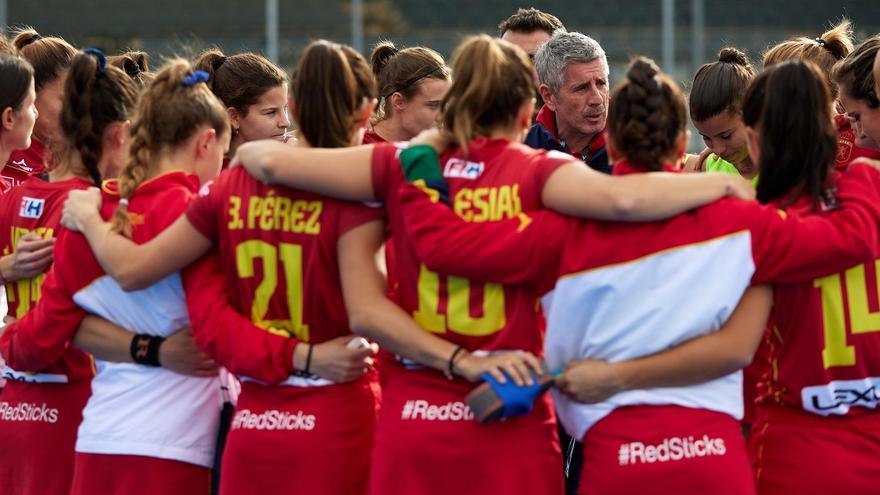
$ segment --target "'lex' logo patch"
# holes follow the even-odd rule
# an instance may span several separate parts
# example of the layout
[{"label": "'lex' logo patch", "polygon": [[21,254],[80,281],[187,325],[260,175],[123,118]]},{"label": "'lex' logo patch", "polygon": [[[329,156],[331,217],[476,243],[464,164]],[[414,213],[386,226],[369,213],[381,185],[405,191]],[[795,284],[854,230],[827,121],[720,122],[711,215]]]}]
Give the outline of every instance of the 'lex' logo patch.
[{"label": "'lex' logo patch", "polygon": [[23,197],[20,205],[19,217],[35,219],[40,218],[43,212],[45,203],[45,199],[38,199],[26,197]]},{"label": "'lex' logo patch", "polygon": [[446,164],[443,175],[448,178],[475,179],[481,175],[485,167],[483,162],[472,162],[457,158],[450,158]]}]

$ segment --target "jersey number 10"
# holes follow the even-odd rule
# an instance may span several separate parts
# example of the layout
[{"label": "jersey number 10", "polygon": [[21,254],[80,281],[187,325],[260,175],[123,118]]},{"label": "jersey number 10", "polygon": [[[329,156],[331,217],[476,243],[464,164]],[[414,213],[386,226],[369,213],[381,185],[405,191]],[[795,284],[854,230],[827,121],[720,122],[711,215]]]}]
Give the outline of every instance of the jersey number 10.
[{"label": "jersey number 10", "polygon": [[446,276],[447,307],[444,315],[439,312],[440,300],[440,275],[421,265],[418,283],[419,306],[413,315],[414,320],[423,328],[433,333],[445,333],[446,329],[459,334],[474,337],[490,335],[499,331],[506,325],[504,288],[498,284],[490,283],[483,285],[483,317],[472,317],[470,313],[470,296],[471,282],[463,278],[452,276]]}]

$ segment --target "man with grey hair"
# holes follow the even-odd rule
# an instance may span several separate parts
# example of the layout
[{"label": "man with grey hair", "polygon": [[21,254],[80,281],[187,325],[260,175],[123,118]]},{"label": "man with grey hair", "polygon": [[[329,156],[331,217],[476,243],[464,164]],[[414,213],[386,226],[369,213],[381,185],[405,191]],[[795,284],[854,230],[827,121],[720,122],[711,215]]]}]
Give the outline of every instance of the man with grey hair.
[{"label": "man with grey hair", "polygon": [[556,32],[535,54],[535,65],[540,83],[540,91],[545,103],[526,139],[526,144],[534,148],[563,151],[578,158],[594,169],[607,173],[611,172],[605,144],[604,132],[608,113],[609,93],[609,67],[604,50],[595,40],[583,34],[575,32]]}]

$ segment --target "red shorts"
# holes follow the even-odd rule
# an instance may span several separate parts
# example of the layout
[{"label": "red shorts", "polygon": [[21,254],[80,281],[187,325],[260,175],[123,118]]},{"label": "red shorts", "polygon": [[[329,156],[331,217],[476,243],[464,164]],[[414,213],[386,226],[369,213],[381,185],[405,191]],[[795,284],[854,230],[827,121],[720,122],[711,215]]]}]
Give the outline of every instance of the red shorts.
[{"label": "red shorts", "polygon": [[90,382],[86,381],[64,384],[28,383],[8,380],[0,400],[0,492],[4,495],[69,495],[73,475],[74,451],[78,427],[82,419],[82,411],[91,393]]},{"label": "red shorts", "polygon": [[750,495],[755,493],[752,473],[745,450],[739,422],[728,415],[711,411],[673,406],[634,406],[617,409],[588,430],[584,438],[584,467],[582,472],[580,493],[592,495],[647,493],[654,495],[692,493],[703,493],[717,495]]},{"label": "red shorts", "polygon": [[856,416],[834,417],[822,417],[795,409],[776,406],[764,406],[757,409],[757,419],[749,436],[748,449],[754,468],[759,493],[763,495],[788,494],[851,494],[878,493],[880,487],[880,411]]},{"label": "red shorts", "polygon": [[211,472],[209,468],[183,462],[144,456],[124,455],[90,454],[76,452],[75,457],[75,468],[70,495],[114,495],[123,493],[127,495],[208,495],[210,491]]},{"label": "red shorts", "polygon": [[374,390],[370,380],[362,379],[355,382],[319,387],[265,386],[244,381],[223,455],[220,480],[220,494],[231,495],[256,493],[289,494],[356,495],[366,493],[376,414]]},{"label": "red shorts", "polygon": [[407,494],[468,495],[504,494],[509,495],[560,495],[564,489],[561,458],[555,419],[549,396],[544,396],[528,416],[486,425],[477,424],[463,399],[474,385],[462,382],[451,382],[438,373],[404,370],[397,366],[387,366],[384,370],[383,405],[379,415],[370,481],[370,493],[377,495]]}]

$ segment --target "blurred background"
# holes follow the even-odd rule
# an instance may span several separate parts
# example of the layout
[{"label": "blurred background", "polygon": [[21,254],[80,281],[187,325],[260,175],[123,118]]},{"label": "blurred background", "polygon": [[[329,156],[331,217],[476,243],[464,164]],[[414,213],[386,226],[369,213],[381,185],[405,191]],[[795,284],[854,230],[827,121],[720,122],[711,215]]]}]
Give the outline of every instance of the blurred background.
[{"label": "blurred background", "polygon": [[366,54],[379,39],[390,39],[400,46],[428,45],[448,57],[463,36],[483,32],[497,35],[497,24],[519,8],[533,6],[558,16],[569,30],[580,31],[598,40],[607,51],[613,80],[618,80],[629,58],[635,54],[649,55],[686,87],[698,65],[713,59],[720,47],[731,45],[746,51],[758,69],[763,51],[769,46],[794,35],[818,36],[823,30],[843,17],[853,20],[857,41],[880,30],[880,0],[831,1],[827,0],[609,0],[550,0],[537,2],[497,0],[243,0],[0,0],[0,24],[10,28],[23,25],[34,26],[42,35],[60,35],[77,46],[97,46],[109,52],[139,48],[152,54],[154,67],[164,55],[191,55],[206,47],[217,46],[228,53],[244,50],[260,51],[290,70],[302,50],[311,39],[324,38],[349,44]]}]

